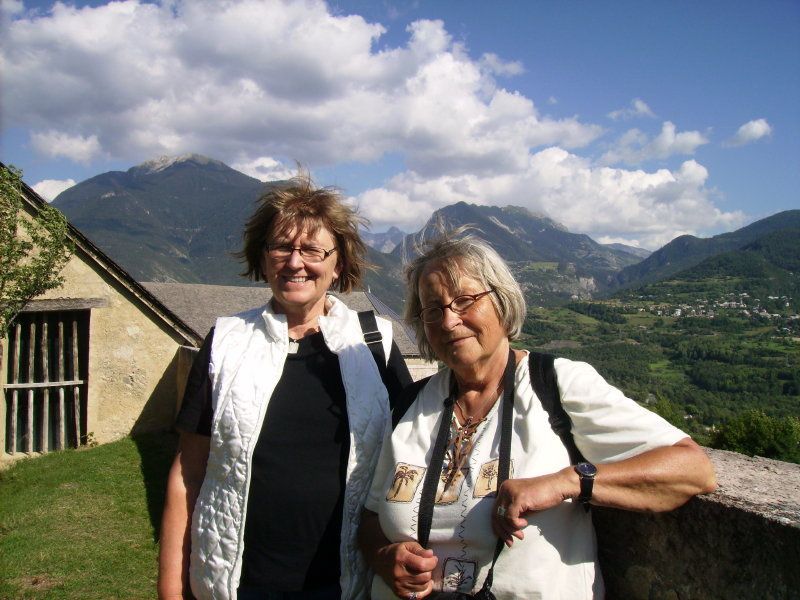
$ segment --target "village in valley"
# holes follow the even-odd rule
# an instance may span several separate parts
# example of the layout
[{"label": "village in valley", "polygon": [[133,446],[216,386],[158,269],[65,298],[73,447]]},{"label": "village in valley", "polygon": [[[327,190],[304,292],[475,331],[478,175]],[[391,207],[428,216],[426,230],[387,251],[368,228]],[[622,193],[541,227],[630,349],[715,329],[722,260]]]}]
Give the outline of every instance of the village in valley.
[{"label": "village in valley", "polygon": [[[648,306],[639,305],[635,309],[639,312],[647,312],[658,317],[695,318],[713,319],[723,317],[749,320],[755,326],[773,326],[778,333],[793,335],[800,334],[800,318],[792,297],[786,296],[767,296],[764,301],[745,292],[728,294],[712,299],[697,298],[692,302],[679,301],[674,303],[661,301],[647,304],[655,299],[651,296],[641,296],[637,297]],[[624,309],[629,309],[627,304]]]}]

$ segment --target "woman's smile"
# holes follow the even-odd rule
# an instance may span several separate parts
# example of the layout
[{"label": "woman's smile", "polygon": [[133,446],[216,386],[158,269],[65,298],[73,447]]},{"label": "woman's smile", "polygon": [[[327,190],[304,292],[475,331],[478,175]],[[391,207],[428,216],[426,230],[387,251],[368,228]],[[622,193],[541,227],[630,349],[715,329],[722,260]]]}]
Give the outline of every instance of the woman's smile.
[{"label": "woman's smile", "polygon": [[281,279],[289,284],[303,284],[309,281],[315,279],[308,276],[298,276],[294,275],[292,276],[282,276]]}]

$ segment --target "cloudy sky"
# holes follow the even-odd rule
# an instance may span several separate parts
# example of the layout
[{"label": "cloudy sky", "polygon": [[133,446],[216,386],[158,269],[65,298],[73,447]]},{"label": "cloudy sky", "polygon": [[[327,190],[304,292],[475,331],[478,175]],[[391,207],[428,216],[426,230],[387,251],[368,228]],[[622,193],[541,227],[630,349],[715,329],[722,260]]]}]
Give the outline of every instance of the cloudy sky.
[{"label": "cloudy sky", "polygon": [[421,226],[434,209],[462,200],[478,204],[525,206],[603,242],[621,241],[653,250],[680,234],[712,235],[800,205],[800,6],[796,0],[612,1],[371,1],[185,0],[53,3],[0,0],[4,19],[0,47],[2,161],[22,168],[27,182],[49,199],[73,183],[110,170],[125,170],[148,159],[194,152],[210,156],[263,180],[284,178],[299,162],[308,167],[319,184],[340,186],[379,232],[393,224],[408,232]]}]

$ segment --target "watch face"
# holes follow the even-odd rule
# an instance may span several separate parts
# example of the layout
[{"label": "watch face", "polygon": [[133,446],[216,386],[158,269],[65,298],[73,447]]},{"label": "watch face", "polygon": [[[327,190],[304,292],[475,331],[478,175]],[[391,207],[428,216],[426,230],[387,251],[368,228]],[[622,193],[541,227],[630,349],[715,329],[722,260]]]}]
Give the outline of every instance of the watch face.
[{"label": "watch face", "polygon": [[588,477],[594,477],[597,472],[597,468],[593,464],[586,462],[581,462],[576,465],[575,469],[580,475]]}]

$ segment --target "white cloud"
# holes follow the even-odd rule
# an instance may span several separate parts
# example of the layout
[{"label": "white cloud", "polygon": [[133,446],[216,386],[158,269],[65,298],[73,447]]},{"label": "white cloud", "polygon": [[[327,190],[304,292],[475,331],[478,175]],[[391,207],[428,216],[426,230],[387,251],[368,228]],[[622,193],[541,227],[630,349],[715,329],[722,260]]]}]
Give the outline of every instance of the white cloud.
[{"label": "white cloud", "polygon": [[631,105],[628,107],[610,112],[607,116],[613,120],[625,120],[637,117],[646,117],[655,118],[656,116],[647,104],[643,100],[636,98],[631,101]]},{"label": "white cloud", "polygon": [[722,212],[712,204],[713,190],[706,188],[707,170],[694,160],[685,161],[675,172],[665,169],[649,172],[595,166],[588,160],[560,148],[552,147],[530,155],[525,165],[517,171],[500,175],[463,174],[456,176],[425,177],[410,171],[392,178],[384,187],[367,191],[357,198],[362,213],[373,222],[373,230],[380,230],[394,223],[406,230],[418,229],[435,209],[460,201],[482,205],[516,205],[547,214],[573,231],[584,232],[599,239],[613,240],[653,249],[684,233],[695,233],[715,228],[735,228],[746,220],[741,212]]},{"label": "white cloud", "polygon": [[85,137],[81,135],[71,135],[64,132],[51,130],[44,132],[32,132],[30,138],[31,144],[35,151],[42,155],[53,158],[64,157],[79,163],[86,164],[101,154],[101,149],[99,141],[96,135]]},{"label": "white cloud", "polygon": [[270,157],[260,157],[253,160],[246,160],[242,162],[233,163],[229,166],[239,171],[262,181],[276,181],[289,179],[293,177],[297,174],[295,169],[289,168],[280,162]]},{"label": "white cloud", "polygon": [[594,240],[599,243],[607,245],[614,244],[622,244],[636,248],[643,248],[639,240],[634,239],[617,237],[611,236],[599,236]]},{"label": "white cloud", "polygon": [[760,118],[761,119],[752,120],[740,126],[736,134],[725,144],[729,146],[740,146],[751,143],[768,136],[772,135],[772,128],[766,119]]},{"label": "white cloud", "polygon": [[697,131],[677,132],[674,124],[666,120],[662,125],[662,130],[656,137],[649,139],[644,133],[637,129],[632,129],[624,133],[617,141],[616,145],[601,157],[600,162],[607,165],[622,163],[636,165],[649,160],[662,160],[675,155],[693,155],[697,148],[709,142],[708,137]]},{"label": "white cloud", "polygon": [[3,0],[0,3],[0,18],[5,17],[11,17],[20,14],[24,11],[24,6],[22,0]]},{"label": "white cloud", "polygon": [[[391,153],[407,170],[353,199],[376,226],[398,225],[408,230],[424,221],[434,209],[459,200],[483,204],[513,204],[548,213],[574,231],[638,242],[652,248],[680,233],[736,225],[744,220],[740,213],[723,213],[714,207],[705,168],[691,159],[675,170],[643,171],[599,166],[576,154],[606,134],[604,127],[573,117],[554,117],[543,114],[530,98],[500,84],[496,78],[518,75],[525,67],[490,53],[476,59],[450,35],[442,21],[420,20],[408,26],[406,43],[394,48],[379,44],[386,28],[356,15],[333,14],[322,0],[163,0],[159,3],[123,0],[100,6],[79,8],[59,3],[42,15],[19,13],[7,24],[0,53],[3,117],[10,126],[31,129],[31,147],[41,155],[85,162],[99,155],[136,162],[159,156],[196,152],[222,160],[259,179],[285,178],[294,159],[312,168],[343,163],[372,163]],[[605,164],[638,164],[675,155],[690,155],[708,139],[698,131],[679,132],[669,121],[654,138],[631,128],[603,158]],[[652,110],[638,98],[618,116],[654,117]],[[553,96],[542,103],[557,104]]]},{"label": "white cloud", "polygon": [[[574,149],[588,144],[604,133],[602,128],[573,118],[543,117],[528,98],[498,86],[495,77],[522,73],[521,63],[504,61],[491,53],[473,60],[463,45],[454,41],[441,21],[418,21],[409,26],[406,45],[380,49],[377,43],[386,29],[357,15],[336,16],[323,1],[238,0],[222,3],[209,0],[177,0],[155,4],[126,0],[100,6],[79,8],[57,3],[49,14],[21,17],[10,22],[0,57],[4,78],[3,105],[7,122],[41,131],[69,131],[74,139],[92,140],[113,158],[138,161],[165,154],[201,153],[229,162],[247,163],[264,156],[316,166],[349,161],[371,162],[390,152],[401,154],[414,169],[440,173],[517,164],[532,147],[555,144]],[[75,160],[84,160],[85,153],[71,153]]]},{"label": "white cloud", "polygon": [[32,189],[48,202],[52,201],[63,191],[75,185],[76,182],[72,179],[60,180],[43,180],[33,185]]},{"label": "white cloud", "polygon": [[[379,188],[369,190],[351,199],[351,203],[355,205],[360,214],[369,218],[372,231],[380,231],[394,225],[409,231],[420,225],[435,210],[441,206],[437,203],[432,203],[428,199],[410,195],[404,191],[402,185],[397,185],[397,189]],[[393,187],[397,184],[389,184]]]},{"label": "white cloud", "polygon": [[501,59],[494,53],[486,53],[480,58],[480,65],[490,73],[503,76],[512,76],[524,73],[524,68],[521,62],[515,61],[508,62]]}]

